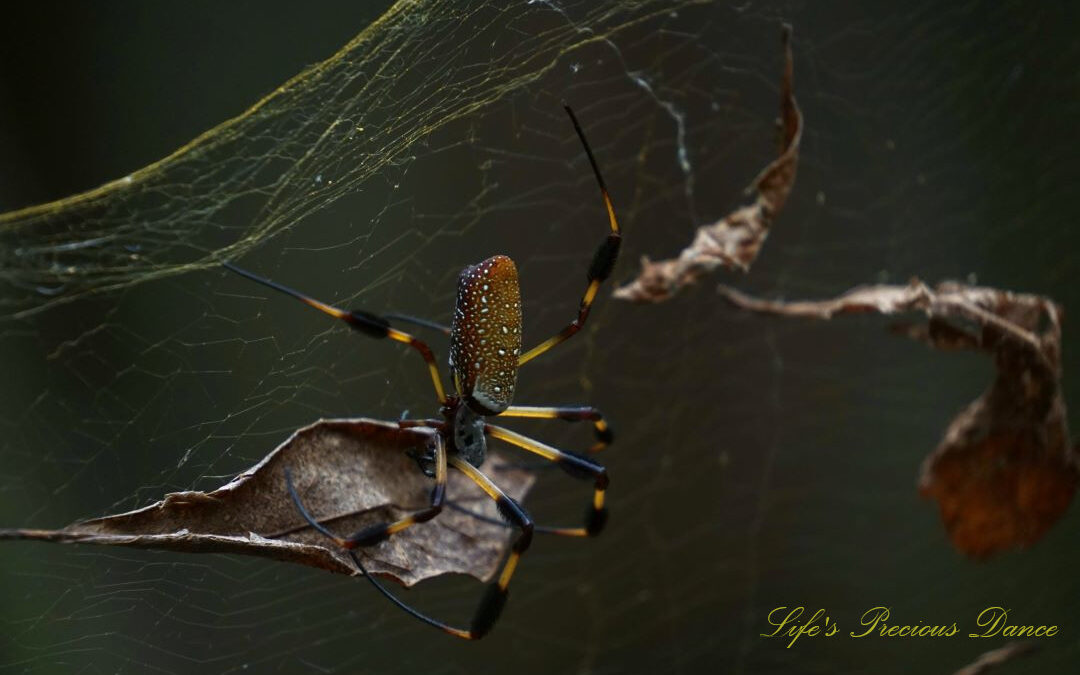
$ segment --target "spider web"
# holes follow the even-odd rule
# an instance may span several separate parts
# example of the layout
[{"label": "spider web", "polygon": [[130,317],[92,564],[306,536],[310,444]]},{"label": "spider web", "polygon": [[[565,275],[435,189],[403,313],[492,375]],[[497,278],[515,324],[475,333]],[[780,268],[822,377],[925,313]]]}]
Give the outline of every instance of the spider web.
[{"label": "spider web", "polygon": [[[363,339],[279,296],[219,271],[224,258],[335,304],[449,320],[458,270],[496,252],[514,256],[522,277],[527,345],[553,334],[574,315],[592,250],[606,231],[595,183],[560,103],[574,105],[600,161],[627,235],[615,281],[631,276],[641,255],[668,257],[687,243],[694,227],[728,213],[772,151],[780,69],[779,23],[795,27],[796,91],[807,120],[799,177],[791,200],[749,277],[724,280],[767,295],[822,298],[863,282],[977,276],[979,283],[1047,294],[1071,309],[1077,302],[1067,196],[1076,182],[1077,45],[1071,17],[1016,2],[821,5],[801,2],[417,2],[400,2],[381,15],[333,14],[345,48],[281,86],[250,109],[146,168],[75,197],[0,216],[0,354],[6,383],[0,391],[0,525],[48,527],[147,504],[169,491],[213,488],[258,459],[294,429],[319,417],[429,415],[435,406],[423,365],[409,350]],[[504,618],[481,645],[462,645],[411,620],[361,584],[314,570],[233,556],[193,556],[5,542],[0,567],[2,672],[489,672],[909,672],[916,667],[949,673],[1003,640],[845,638],[869,606],[889,605],[895,623],[958,624],[964,634],[982,607],[1002,604],[1017,623],[1060,624],[1063,632],[1008,672],[1069,672],[1076,659],[1076,516],[1071,511],[1035,549],[976,564],[950,550],[934,508],[915,496],[915,471],[953,415],[987,385],[992,365],[977,355],[942,355],[888,336],[883,321],[870,318],[825,324],[774,321],[734,314],[707,284],[663,305],[638,307],[600,297],[586,331],[521,372],[518,401],[530,404],[589,402],[607,411],[619,436],[604,458],[612,473],[610,530],[591,542],[538,539],[521,565]],[[826,607],[843,631],[836,638],[803,638],[792,648],[761,637],[769,610],[780,605]],[[588,487],[544,472],[528,506],[543,523],[579,518]],[[478,597],[476,584],[439,578],[405,596],[439,618],[465,620]],[[522,423],[514,427],[567,449],[586,445],[588,430],[562,424]],[[242,41],[251,4],[222,40]],[[194,30],[183,49],[201,52],[205,33]],[[0,198],[17,207],[32,201],[11,194],[12,179]],[[1065,363],[1079,346],[1066,324]],[[270,80],[248,90],[249,102],[277,84]],[[51,163],[81,162],[59,147]],[[1066,401],[1079,395],[1066,367]],[[52,45],[51,58],[81,59]]]}]

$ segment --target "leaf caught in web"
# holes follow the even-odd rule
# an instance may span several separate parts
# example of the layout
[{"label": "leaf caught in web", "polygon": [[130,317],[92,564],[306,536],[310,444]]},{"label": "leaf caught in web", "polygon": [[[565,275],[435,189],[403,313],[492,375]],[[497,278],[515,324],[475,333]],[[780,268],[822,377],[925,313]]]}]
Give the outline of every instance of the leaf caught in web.
[{"label": "leaf caught in web", "polygon": [[837,298],[823,301],[779,302],[756,299],[724,286],[719,292],[736,307],[756,312],[827,320],[838,314],[875,312],[888,315],[920,310],[930,319],[926,324],[899,326],[897,331],[942,350],[975,349],[993,354],[997,373],[991,387],[954,418],[937,448],[923,463],[919,484],[920,494],[937,500],[944,525],[954,545],[966,554],[980,559],[1014,547],[1029,547],[1039,540],[1068,507],[1075,491],[1080,471],[1080,456],[1070,444],[1061,381],[1061,308],[1051,300],[1039,296],[946,282],[932,289],[915,279],[906,286],[870,286],[853,289]]},{"label": "leaf caught in web", "polygon": [[753,182],[750,189],[758,192],[755,202],[734,211],[717,222],[700,227],[691,245],[683,250],[678,258],[652,262],[646,256],[642,261],[642,270],[634,281],[615,290],[614,297],[637,302],[661,302],[671,297],[682,287],[694,283],[721,266],[747,271],[755,260],[768,234],[770,227],[783,208],[795,181],[803,123],[802,115],[793,93],[793,58],[791,48],[791,26],[784,25],[782,35],[785,62],[781,85],[781,116],[778,122],[780,134],[778,158],[765,167]]},{"label": "leaf caught in web", "polygon": [[[59,530],[0,530],[0,539],[32,539],[64,543],[87,543],[192,552],[239,553],[304,564],[343,574],[361,574],[347,552],[305,523],[287,493],[284,469],[289,466],[297,491],[309,512],[330,530],[346,536],[370,524],[394,519],[427,506],[433,482],[423,474],[409,450],[422,450],[432,443],[433,430],[399,428],[397,424],[364,419],[321,420],[298,431],[261,461],[224,486],[208,493],[191,491],[167,494],[162,501],[131,512],[75,523]],[[445,509],[437,518],[402,531],[378,545],[358,550],[367,569],[410,586],[426,578],[448,573],[462,573],[489,580],[504,555],[511,531],[455,509]],[[494,503],[472,482],[456,471],[448,475],[447,498],[473,512],[498,520]],[[522,500],[534,480],[526,471],[506,467],[494,456],[484,469],[513,499]]]}]

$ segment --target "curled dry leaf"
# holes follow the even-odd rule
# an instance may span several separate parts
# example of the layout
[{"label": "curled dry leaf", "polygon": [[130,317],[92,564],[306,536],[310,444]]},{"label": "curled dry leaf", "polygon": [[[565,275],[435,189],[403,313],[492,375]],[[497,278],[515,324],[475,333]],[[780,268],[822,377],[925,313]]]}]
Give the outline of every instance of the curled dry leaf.
[{"label": "curled dry leaf", "polygon": [[1001,665],[1013,659],[1033,653],[1038,648],[1034,642],[1010,642],[999,648],[985,652],[970,664],[956,671],[954,675],[981,675],[996,666]]},{"label": "curled dry leaf", "polygon": [[976,349],[993,354],[997,372],[991,387],[954,418],[937,448],[923,463],[919,484],[920,494],[937,500],[944,525],[955,547],[972,557],[985,557],[1007,549],[1034,545],[1069,506],[1080,475],[1080,456],[1070,444],[1061,384],[1061,308],[1051,300],[1038,296],[948,282],[931,289],[916,279],[905,286],[871,286],[856,288],[832,300],[801,302],[775,302],[752,298],[725,286],[719,290],[735,307],[785,316],[829,319],[838,314],[874,312],[889,315],[912,311],[924,312],[930,320],[925,324],[899,327],[902,333],[943,350]]},{"label": "curled dry leaf", "polygon": [[642,261],[642,270],[635,280],[613,291],[614,297],[637,302],[661,302],[671,297],[683,286],[694,283],[720,266],[747,271],[756,258],[767,236],[771,225],[784,206],[795,181],[803,123],[802,116],[793,94],[793,58],[791,48],[791,26],[784,25],[782,35],[785,62],[781,85],[781,103],[779,157],[763,169],[749,188],[757,192],[756,202],[740,208],[716,222],[699,228],[691,245],[683,250],[678,258],[653,262],[646,257]]},{"label": "curled dry leaf", "polygon": [[[393,519],[427,505],[433,483],[407,453],[433,443],[433,431],[421,428],[401,429],[397,424],[365,419],[322,420],[298,431],[253,467],[215,491],[169,493],[162,501],[134,511],[73,524],[59,530],[0,530],[0,538],[114,545],[191,552],[241,553],[309,565],[352,576],[360,573],[348,554],[308,526],[299,515],[286,490],[284,467],[290,468],[297,491],[311,514],[331,530],[347,535],[373,523]],[[407,585],[444,573],[466,573],[485,581],[494,574],[506,549],[511,531],[453,509],[445,509],[437,518],[397,534],[379,545],[361,550],[365,567],[371,572],[389,577]],[[450,472],[447,497],[470,510],[498,520],[493,502],[473,483],[457,472]],[[531,474],[507,467],[494,455],[484,469],[510,496],[521,501],[533,482]]]}]

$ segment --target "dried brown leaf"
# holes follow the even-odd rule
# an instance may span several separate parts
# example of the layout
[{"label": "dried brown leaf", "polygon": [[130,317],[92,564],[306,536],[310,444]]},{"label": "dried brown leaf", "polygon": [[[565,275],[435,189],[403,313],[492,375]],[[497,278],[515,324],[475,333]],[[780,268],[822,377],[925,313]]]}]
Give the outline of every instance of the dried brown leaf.
[{"label": "dried brown leaf", "polygon": [[791,26],[784,25],[782,35],[785,63],[781,83],[781,103],[779,157],[762,170],[749,189],[758,193],[754,203],[740,208],[716,222],[699,228],[691,245],[683,250],[678,258],[653,262],[646,257],[642,258],[642,269],[637,279],[613,292],[614,297],[637,302],[661,302],[671,297],[683,286],[694,283],[720,266],[747,271],[756,258],[767,236],[771,225],[784,206],[795,181],[803,123],[802,115],[793,94],[793,59],[791,47]]},{"label": "dried brown leaf", "polygon": [[[423,448],[432,441],[432,429],[400,429],[397,424],[365,419],[322,420],[299,430],[257,464],[222,487],[208,493],[191,491],[167,494],[162,501],[131,512],[75,523],[59,530],[0,530],[0,539],[32,539],[64,543],[87,543],[192,552],[242,553],[309,565],[344,574],[360,574],[349,555],[307,525],[298,513],[286,490],[284,467],[290,467],[296,489],[311,514],[332,530],[346,535],[370,524],[394,518],[427,505],[432,485],[406,451]],[[509,542],[510,530],[477,519],[458,510],[447,509],[434,520],[413,527],[376,546],[360,550],[366,569],[408,585],[444,573],[466,573],[485,581],[493,576]],[[473,511],[498,520],[495,506],[478,487],[458,472],[450,472],[447,497]],[[484,470],[511,496],[520,501],[534,482],[530,473],[506,467],[493,453]]]},{"label": "dried brown leaf", "polygon": [[920,494],[938,501],[941,518],[954,545],[968,555],[981,558],[1015,547],[1028,547],[1037,542],[1070,505],[1080,475],[1080,456],[1070,444],[1061,381],[1061,308],[1053,301],[1039,296],[947,282],[932,289],[915,279],[906,286],[871,286],[856,288],[830,301],[780,302],[756,299],[724,286],[719,291],[735,306],[755,312],[827,320],[838,314],[872,312],[889,315],[912,311],[924,312],[930,320],[924,325],[903,326],[901,333],[944,350],[962,348],[983,350],[993,355],[997,371],[991,387],[952,420],[936,450],[924,460],[919,481]]}]

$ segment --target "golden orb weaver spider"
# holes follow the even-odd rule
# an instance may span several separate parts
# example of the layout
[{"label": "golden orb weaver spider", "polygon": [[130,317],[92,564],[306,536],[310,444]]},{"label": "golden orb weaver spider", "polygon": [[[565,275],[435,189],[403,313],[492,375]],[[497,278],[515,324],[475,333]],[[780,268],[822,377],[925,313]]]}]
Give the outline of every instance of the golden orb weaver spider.
[{"label": "golden orb weaver spider", "polygon": [[[569,105],[564,107],[582,143],[597,180],[609,218],[610,232],[595,252],[587,274],[588,285],[580,303],[578,316],[560,332],[521,355],[521,305],[517,269],[511,258],[499,254],[461,271],[451,329],[432,322],[400,315],[381,316],[360,310],[344,311],[226,262],[222,265],[237,274],[291,296],[373,338],[389,338],[415,348],[427,363],[444,419],[400,420],[400,427],[429,427],[437,430],[435,450],[418,459],[422,471],[435,480],[429,506],[396,521],[375,524],[342,538],[321,525],[305,508],[292,483],[291,473],[286,467],[286,487],[297,509],[309,525],[348,551],[359,569],[378,591],[413,617],[463,639],[479,639],[488,633],[501,614],[508,595],[508,587],[519,560],[530,545],[534,531],[565,536],[594,536],[600,532],[608,519],[604,503],[608,480],[606,468],[580,455],[557,449],[484,420],[491,416],[592,421],[597,439],[590,451],[598,451],[613,441],[613,435],[602,414],[593,407],[536,407],[511,405],[519,367],[571,337],[584,325],[601,284],[611,275],[621,243],[621,234],[610,196],[584,132]],[[354,549],[375,545],[412,526],[435,518],[445,506],[448,464],[464,474],[494,500],[500,514],[520,532],[498,576],[483,595],[468,629],[456,628],[427,616],[406,604],[368,573]],[[527,512],[481,471],[488,436],[507,442],[557,464],[574,477],[594,480],[594,495],[581,528],[554,528],[535,526]],[[389,318],[443,330],[450,335],[450,367],[455,393],[447,397],[434,355],[426,343],[391,326]]]}]

